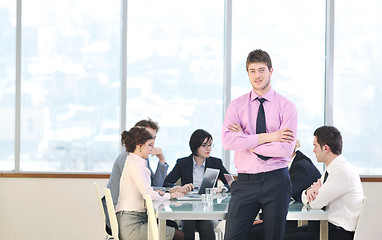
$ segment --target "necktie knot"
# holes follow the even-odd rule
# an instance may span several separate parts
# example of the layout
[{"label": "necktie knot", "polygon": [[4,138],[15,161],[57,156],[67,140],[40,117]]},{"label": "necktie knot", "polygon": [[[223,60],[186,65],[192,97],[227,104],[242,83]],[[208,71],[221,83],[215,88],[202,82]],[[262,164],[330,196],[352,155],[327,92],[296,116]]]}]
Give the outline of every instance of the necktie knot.
[{"label": "necktie knot", "polygon": [[263,104],[265,100],[265,98],[257,98],[257,100],[261,103],[259,104]]}]

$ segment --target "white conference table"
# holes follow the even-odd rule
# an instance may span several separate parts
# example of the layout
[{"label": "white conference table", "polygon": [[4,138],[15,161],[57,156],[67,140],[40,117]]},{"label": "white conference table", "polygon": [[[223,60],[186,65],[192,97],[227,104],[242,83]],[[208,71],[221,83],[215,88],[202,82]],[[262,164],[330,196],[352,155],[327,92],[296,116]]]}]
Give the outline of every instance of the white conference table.
[{"label": "white conference table", "polygon": [[[159,221],[159,231],[160,239],[166,239],[166,220],[170,219],[175,220],[225,220],[228,209],[228,205],[230,198],[230,194],[217,194],[212,205],[207,206],[201,201],[182,201],[172,200],[168,202],[153,202],[157,217]],[[322,210],[308,209],[301,203],[294,203],[290,205],[287,216],[287,220],[300,220],[298,221],[316,220],[320,220],[320,240],[328,240],[328,213]]]}]

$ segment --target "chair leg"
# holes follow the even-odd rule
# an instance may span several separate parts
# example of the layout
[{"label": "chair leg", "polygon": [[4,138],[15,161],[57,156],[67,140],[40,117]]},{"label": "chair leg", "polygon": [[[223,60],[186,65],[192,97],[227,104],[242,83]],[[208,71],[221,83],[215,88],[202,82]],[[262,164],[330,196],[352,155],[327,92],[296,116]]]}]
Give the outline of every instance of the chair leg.
[{"label": "chair leg", "polygon": [[150,220],[149,220],[147,224],[148,233],[147,238],[149,240],[153,239],[152,238],[151,235]]},{"label": "chair leg", "polygon": [[221,229],[220,228],[216,228],[214,229],[216,236],[217,234],[217,240],[223,240],[223,233]]}]

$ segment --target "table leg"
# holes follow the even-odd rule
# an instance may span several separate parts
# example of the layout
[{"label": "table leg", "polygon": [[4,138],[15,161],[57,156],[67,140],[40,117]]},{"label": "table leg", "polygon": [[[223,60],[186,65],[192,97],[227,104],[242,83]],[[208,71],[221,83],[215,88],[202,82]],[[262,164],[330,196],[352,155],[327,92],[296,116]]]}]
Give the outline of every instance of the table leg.
[{"label": "table leg", "polygon": [[298,227],[305,226],[309,225],[308,224],[308,220],[298,220]]},{"label": "table leg", "polygon": [[164,219],[159,219],[159,239],[164,240],[166,240],[166,220]]},{"label": "table leg", "polygon": [[320,240],[328,240],[328,220],[321,220],[320,223]]}]

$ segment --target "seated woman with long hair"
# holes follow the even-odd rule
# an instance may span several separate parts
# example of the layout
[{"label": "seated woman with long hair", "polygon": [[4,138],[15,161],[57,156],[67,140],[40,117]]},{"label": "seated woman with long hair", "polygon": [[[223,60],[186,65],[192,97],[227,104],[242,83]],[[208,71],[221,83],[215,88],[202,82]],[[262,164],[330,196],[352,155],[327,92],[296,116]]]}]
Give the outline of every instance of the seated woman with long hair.
[{"label": "seated woman with long hair", "polygon": [[[140,240],[147,239],[148,223],[147,215],[144,203],[144,194],[148,194],[151,195],[152,200],[168,200],[171,198],[179,197],[184,194],[180,192],[168,193],[155,192],[151,186],[150,173],[146,160],[153,149],[154,145],[154,138],[144,127],[132,127],[127,133],[125,142],[126,150],[130,153],[127,157],[120,181],[120,193],[116,209],[119,228],[119,238],[122,240]],[[170,227],[166,227],[166,239],[183,239],[184,235],[180,230]]]}]

